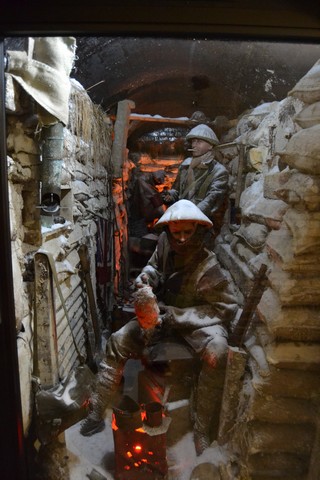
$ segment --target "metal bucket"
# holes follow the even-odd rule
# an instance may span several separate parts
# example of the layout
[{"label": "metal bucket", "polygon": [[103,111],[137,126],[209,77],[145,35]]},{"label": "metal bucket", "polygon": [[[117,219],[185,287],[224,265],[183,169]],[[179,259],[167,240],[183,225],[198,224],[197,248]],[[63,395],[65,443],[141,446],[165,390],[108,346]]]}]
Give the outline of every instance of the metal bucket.
[{"label": "metal bucket", "polygon": [[117,407],[113,408],[114,417],[115,417],[116,426],[120,429],[129,431],[130,430],[134,430],[138,428],[142,427],[142,421],[140,407],[130,396],[124,395]]},{"label": "metal bucket", "polygon": [[162,422],[163,407],[161,403],[157,402],[151,402],[145,405],[146,416],[146,420],[145,421],[148,426],[153,427],[157,427],[161,426]]}]

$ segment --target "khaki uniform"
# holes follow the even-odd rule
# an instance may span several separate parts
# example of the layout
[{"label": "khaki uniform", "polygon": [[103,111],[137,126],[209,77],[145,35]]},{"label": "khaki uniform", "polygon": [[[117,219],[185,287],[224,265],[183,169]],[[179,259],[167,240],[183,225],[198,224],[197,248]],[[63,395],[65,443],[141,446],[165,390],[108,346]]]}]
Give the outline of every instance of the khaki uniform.
[{"label": "khaki uniform", "polygon": [[[217,398],[214,386],[215,382],[215,369],[219,363],[225,361],[227,350],[227,329],[238,308],[235,296],[230,283],[225,273],[221,268],[214,253],[202,248],[190,258],[186,257],[180,258],[170,247],[166,233],[162,232],[158,245],[148,264],[142,271],[147,274],[150,283],[158,297],[168,308],[167,320],[164,321],[164,336],[166,332],[166,327],[170,327],[170,332],[184,339],[199,356],[202,361],[202,366],[197,385],[197,399],[195,422],[195,428],[207,434]],[[118,372],[122,370],[127,359],[140,357],[145,348],[145,337],[136,320],[132,320],[117,332],[110,336],[107,346],[107,364],[115,366]]]},{"label": "khaki uniform", "polygon": [[195,159],[191,157],[185,159],[179,167],[178,174],[172,188],[169,192],[175,203],[180,199],[186,199],[192,201],[213,223],[215,232],[219,233],[223,222],[223,218],[227,207],[228,193],[228,180],[229,176],[228,172],[224,166],[214,159],[214,154],[210,151],[202,156]]}]

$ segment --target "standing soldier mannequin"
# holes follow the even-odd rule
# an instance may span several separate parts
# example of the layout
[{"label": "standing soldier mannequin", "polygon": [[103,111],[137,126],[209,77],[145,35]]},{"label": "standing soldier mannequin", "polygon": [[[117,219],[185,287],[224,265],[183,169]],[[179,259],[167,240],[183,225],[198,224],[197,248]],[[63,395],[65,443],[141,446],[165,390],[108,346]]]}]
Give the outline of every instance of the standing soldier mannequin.
[{"label": "standing soldier mannequin", "polygon": [[130,234],[134,233],[135,222],[139,221],[144,234],[148,234],[148,225],[160,218],[165,211],[162,197],[156,187],[164,183],[166,175],[162,169],[154,172],[148,173],[137,177],[133,187],[130,200],[129,217],[129,228]]},{"label": "standing soldier mannequin", "polygon": [[[187,134],[186,139],[191,141],[192,149],[191,147],[192,156],[185,159],[180,165],[176,179],[171,190],[168,191],[164,199],[166,203],[170,205],[180,199],[187,199],[193,202],[213,223],[213,236],[212,241],[217,236],[222,226],[225,212],[227,208],[228,196],[228,172],[224,166],[215,159],[213,147],[219,144],[219,141],[213,130],[205,124],[200,124],[195,127]],[[209,242],[209,247],[213,242]]]},{"label": "standing soldier mannequin", "polygon": [[[214,253],[206,249],[203,245],[204,232],[212,226],[212,222],[189,200],[180,200],[168,208],[156,225],[164,229],[159,238],[157,247],[149,261],[135,281],[136,286],[139,290],[148,284],[164,306],[165,313],[159,320],[159,325],[154,327],[156,322],[151,322],[156,332],[156,340],[166,337],[166,331],[184,339],[199,357],[201,361],[201,368],[196,387],[196,395],[194,433],[195,448],[199,456],[210,444],[210,426],[217,400],[217,393],[215,387],[217,366],[226,360],[227,346],[227,329],[230,322],[234,317],[238,308],[235,295],[230,281],[220,266]],[[150,319],[146,318],[145,322],[137,319],[132,320],[109,338],[106,351],[106,358],[98,375],[97,388],[91,399],[92,410],[81,426],[81,434],[89,436],[105,427],[103,419],[105,410],[110,403],[121,380],[125,362],[130,358],[140,358],[146,344],[146,338],[150,339]]]}]

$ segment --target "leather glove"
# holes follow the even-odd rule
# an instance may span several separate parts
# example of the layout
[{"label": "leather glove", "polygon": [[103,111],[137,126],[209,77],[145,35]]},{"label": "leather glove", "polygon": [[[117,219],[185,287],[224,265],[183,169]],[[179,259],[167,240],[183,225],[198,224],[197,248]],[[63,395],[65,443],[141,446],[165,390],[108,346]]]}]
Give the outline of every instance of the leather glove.
[{"label": "leather glove", "polygon": [[162,314],[160,318],[161,318],[161,323],[164,328],[171,328],[169,327],[173,326],[174,318],[172,311],[170,307],[165,307],[165,313]]},{"label": "leather glove", "polygon": [[149,285],[149,281],[148,276],[146,273],[142,273],[138,275],[138,276],[135,280],[134,284],[136,288],[142,288],[147,285]]}]

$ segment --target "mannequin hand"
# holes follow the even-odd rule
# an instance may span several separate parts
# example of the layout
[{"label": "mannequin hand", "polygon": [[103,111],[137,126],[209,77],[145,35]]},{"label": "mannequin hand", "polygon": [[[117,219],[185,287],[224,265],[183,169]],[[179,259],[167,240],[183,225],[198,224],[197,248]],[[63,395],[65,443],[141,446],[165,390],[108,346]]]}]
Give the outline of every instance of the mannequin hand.
[{"label": "mannequin hand", "polygon": [[148,277],[146,273],[142,273],[136,278],[134,283],[136,288],[142,288],[147,285],[149,285],[149,282]]},{"label": "mannequin hand", "polygon": [[164,312],[161,316],[161,322],[164,327],[169,327],[173,325],[173,322],[174,318],[170,307],[165,307],[165,314]]}]

